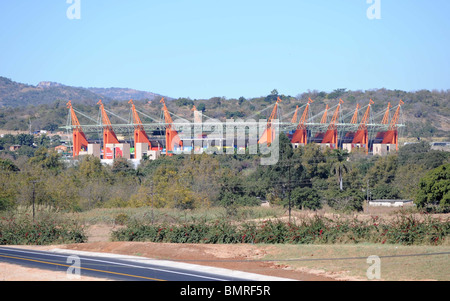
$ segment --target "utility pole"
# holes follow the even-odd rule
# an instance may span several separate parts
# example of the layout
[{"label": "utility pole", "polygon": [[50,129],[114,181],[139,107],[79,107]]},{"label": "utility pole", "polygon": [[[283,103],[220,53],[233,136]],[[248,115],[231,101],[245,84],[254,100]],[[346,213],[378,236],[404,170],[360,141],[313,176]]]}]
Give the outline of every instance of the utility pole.
[{"label": "utility pole", "polygon": [[291,221],[291,180],[290,163],[288,166],[288,198],[289,214],[289,224]]},{"label": "utility pole", "polygon": [[154,187],[153,180],[151,182],[151,209],[152,207],[151,214],[151,221],[152,225],[154,221],[154,198],[153,200],[154,193],[154,189],[153,191]]},{"label": "utility pole", "polygon": [[367,179],[367,213],[369,213],[369,179]]},{"label": "utility pole", "polygon": [[32,181],[31,182],[33,186],[32,191],[32,213],[33,223],[35,220],[35,186],[38,181],[34,180]]}]

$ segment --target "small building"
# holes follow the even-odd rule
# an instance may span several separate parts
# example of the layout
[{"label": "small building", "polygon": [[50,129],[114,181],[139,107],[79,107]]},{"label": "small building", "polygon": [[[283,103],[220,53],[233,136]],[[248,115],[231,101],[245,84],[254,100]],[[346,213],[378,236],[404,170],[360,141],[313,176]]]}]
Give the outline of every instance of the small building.
[{"label": "small building", "polygon": [[305,146],[305,144],[303,143],[291,143],[293,149],[299,148],[301,146]]},{"label": "small building", "polygon": [[386,155],[393,151],[396,151],[396,145],[394,144],[390,144],[374,143],[373,146],[373,155],[382,155],[380,156]]},{"label": "small building", "polygon": [[147,153],[148,160],[154,160],[158,159],[161,155],[161,151],[157,150],[149,150]]},{"label": "small building", "polygon": [[379,199],[377,200],[370,200],[369,202],[369,206],[378,207],[399,207],[410,206],[414,205],[412,200],[408,200],[390,199]]},{"label": "small building", "polygon": [[98,158],[101,158],[101,145],[99,144],[88,144],[87,152],[89,156],[90,155],[91,155]]},{"label": "small building", "polygon": [[337,147],[338,146],[334,143],[319,143],[320,147],[323,149],[328,148],[332,149],[336,149]]},{"label": "small building", "polygon": [[134,158],[140,160],[144,158],[144,154],[145,155],[148,153],[149,149],[149,145],[146,143],[136,143],[134,154]]},{"label": "small building", "polygon": [[117,144],[106,144],[105,150],[107,154],[104,154],[103,159],[113,159],[121,157],[126,159],[130,159],[130,145],[126,143],[121,143]]},{"label": "small building", "polygon": [[431,149],[434,150],[446,151],[450,152],[450,142],[432,142],[431,145]]},{"label": "small building", "polygon": [[61,145],[57,146],[54,148],[56,152],[61,153],[66,153],[68,148],[66,148],[68,147],[64,145]]},{"label": "small building", "polygon": [[356,149],[356,150],[360,149],[364,149],[365,150],[367,145],[366,144],[356,143],[343,143],[342,145],[342,149],[345,150],[350,153],[351,152]]},{"label": "small building", "polygon": [[21,148],[21,145],[11,145],[9,148],[10,151],[16,151]]}]

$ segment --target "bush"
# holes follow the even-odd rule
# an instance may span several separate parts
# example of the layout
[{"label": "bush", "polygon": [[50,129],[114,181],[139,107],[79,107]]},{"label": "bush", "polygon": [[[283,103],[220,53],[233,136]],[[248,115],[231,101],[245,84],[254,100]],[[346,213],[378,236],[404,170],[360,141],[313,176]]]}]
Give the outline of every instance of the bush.
[{"label": "bush", "polygon": [[45,245],[54,244],[77,243],[82,243],[87,241],[87,237],[82,226],[77,222],[65,219],[58,220],[54,218],[48,217],[34,220],[27,214],[23,216],[12,215],[8,217],[4,216],[0,218],[0,245]]},{"label": "bush", "polygon": [[419,190],[416,199],[416,203],[418,207],[423,208],[429,206],[439,206],[447,210],[450,206],[450,163],[442,165],[428,172],[420,181],[419,186]]},{"label": "bush", "polygon": [[134,223],[130,224],[126,227],[112,232],[112,240],[123,241],[143,241],[177,243],[262,243],[277,244],[281,243],[306,244],[361,243],[361,242],[401,244],[405,245],[422,244],[441,244],[450,233],[450,220],[442,221],[430,218],[420,221],[412,216],[401,216],[391,222],[381,221],[378,217],[374,217],[370,220],[362,221],[356,219],[350,220],[332,220],[318,216],[303,220],[299,223],[288,223],[277,220],[276,221],[268,220],[260,223],[252,222],[237,224],[224,221],[217,221],[213,223],[195,222],[178,225],[146,225]]}]

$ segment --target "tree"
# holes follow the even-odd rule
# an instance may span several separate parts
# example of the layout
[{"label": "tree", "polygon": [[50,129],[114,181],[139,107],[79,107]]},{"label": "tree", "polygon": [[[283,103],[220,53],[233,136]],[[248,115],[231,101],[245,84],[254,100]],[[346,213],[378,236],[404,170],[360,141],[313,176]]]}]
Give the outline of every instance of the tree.
[{"label": "tree", "polygon": [[338,179],[339,186],[341,191],[343,190],[343,174],[348,172],[350,167],[346,160],[349,154],[346,150],[333,149],[332,151],[332,155],[335,161],[332,165],[331,169],[331,173],[337,175]]},{"label": "tree", "polygon": [[60,159],[61,159],[61,155],[57,153],[57,152],[53,150],[49,151],[46,147],[41,147],[34,153],[34,157],[30,158],[30,163],[42,167],[40,168],[51,170],[57,173],[57,172],[61,171],[64,166],[64,165]]},{"label": "tree", "polygon": [[152,178],[154,187],[154,203],[155,207],[163,208],[164,207],[168,208],[187,209],[194,209],[196,206],[196,200],[193,193],[189,188],[185,180],[184,175],[180,174],[176,168],[170,167],[160,166],[156,171]]},{"label": "tree", "polygon": [[34,137],[33,135],[25,134],[18,134],[15,138],[15,143],[24,146],[33,146],[34,141]]},{"label": "tree", "polygon": [[327,98],[330,99],[336,99],[340,97],[346,93],[347,88],[343,88],[339,89],[335,89],[334,91],[327,95]]},{"label": "tree", "polygon": [[1,159],[0,157],[0,171],[11,171],[16,172],[21,170],[10,160],[8,159]]},{"label": "tree", "polygon": [[120,157],[114,159],[111,171],[115,174],[120,177],[124,177],[133,175],[136,173],[133,167],[128,160],[122,157]]},{"label": "tree", "polygon": [[81,158],[81,162],[78,168],[81,177],[83,178],[92,179],[104,177],[106,173],[105,167],[102,164],[100,159],[91,155],[92,156],[82,156]]},{"label": "tree", "polygon": [[371,190],[372,198],[375,199],[398,199],[400,196],[400,192],[397,187],[392,184],[381,183],[377,185]]},{"label": "tree", "polygon": [[218,160],[213,156],[204,153],[200,155],[189,156],[184,159],[179,169],[178,169],[181,174],[185,175],[184,177],[195,197],[204,207],[208,207],[215,199],[216,201],[219,191],[219,183],[222,173]]},{"label": "tree", "polygon": [[437,167],[443,164],[446,159],[450,157],[449,153],[444,151],[432,150],[430,144],[425,142],[415,143],[406,145],[400,148],[398,154],[398,162],[399,166],[410,164],[421,164],[428,169],[432,169]]},{"label": "tree", "polygon": [[305,177],[310,179],[315,178],[325,179],[328,178],[330,169],[327,159],[326,155],[318,144],[308,144],[304,146],[296,149],[296,152],[301,152],[297,155],[301,158],[302,166],[305,172]]},{"label": "tree", "polygon": [[40,135],[39,137],[35,138],[35,142],[38,147],[44,147],[48,148],[49,147],[51,143],[51,139],[47,135],[43,134],[45,135]]},{"label": "tree", "polygon": [[270,94],[265,97],[265,101],[271,103],[277,101],[278,95],[279,97],[277,89],[273,89]]},{"label": "tree", "polygon": [[19,168],[13,164],[10,160],[6,159],[0,159],[0,211],[6,210],[12,208],[15,204],[15,197],[18,189],[17,184],[17,177]]},{"label": "tree", "polygon": [[307,187],[298,187],[292,191],[291,196],[291,201],[292,199],[294,205],[298,207],[300,209],[307,209],[316,210],[321,208],[322,207],[320,195],[319,194],[315,189]]},{"label": "tree", "polygon": [[267,197],[267,194],[270,190],[272,195],[275,199],[283,199],[287,189],[286,185],[289,180],[289,172],[291,172],[292,179],[297,172],[296,169],[301,164],[295,164],[292,159],[293,155],[293,150],[289,139],[286,134],[280,132],[279,141],[279,159],[276,164],[270,165],[261,165],[257,167],[256,172],[250,178],[256,182],[255,187],[260,192],[255,195],[263,198]]},{"label": "tree", "polygon": [[364,182],[370,181],[370,185],[373,187],[381,183],[389,184],[393,182],[395,178],[395,174],[397,170],[398,162],[398,156],[394,154],[389,154],[391,155],[384,156],[377,159],[367,172]]},{"label": "tree", "polygon": [[448,163],[443,165],[428,172],[420,181],[419,186],[419,190],[416,197],[416,205],[421,208],[429,206],[439,206],[446,210],[450,209],[450,163]]},{"label": "tree", "polygon": [[341,191],[341,190],[330,189],[325,192],[325,196],[324,196],[327,201],[328,205],[334,209],[344,211],[363,211],[364,193],[359,190],[349,189]]},{"label": "tree", "polygon": [[198,111],[204,112],[206,109],[206,105],[203,103],[199,103],[197,107],[196,107]]}]

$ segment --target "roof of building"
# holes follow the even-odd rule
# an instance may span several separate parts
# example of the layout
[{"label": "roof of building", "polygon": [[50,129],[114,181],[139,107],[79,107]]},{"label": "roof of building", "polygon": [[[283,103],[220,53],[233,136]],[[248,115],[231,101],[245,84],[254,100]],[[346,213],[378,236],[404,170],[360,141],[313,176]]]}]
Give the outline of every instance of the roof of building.
[{"label": "roof of building", "polygon": [[401,202],[405,203],[410,202],[414,202],[411,200],[395,199],[378,199],[376,200],[370,200],[370,202],[392,202],[390,203]]}]

